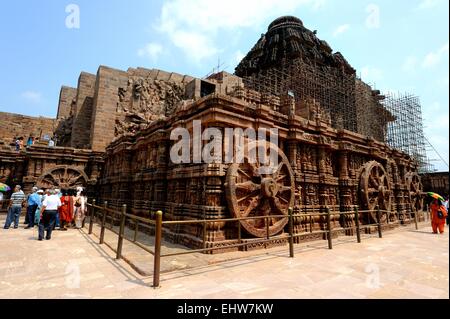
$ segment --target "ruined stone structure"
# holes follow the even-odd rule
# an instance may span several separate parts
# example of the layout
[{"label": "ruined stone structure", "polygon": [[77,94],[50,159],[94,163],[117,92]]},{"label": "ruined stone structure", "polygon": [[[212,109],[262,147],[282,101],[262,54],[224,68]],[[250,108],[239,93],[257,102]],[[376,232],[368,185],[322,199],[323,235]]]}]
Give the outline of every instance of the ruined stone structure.
[{"label": "ruined stone structure", "polygon": [[[93,196],[118,208],[125,203],[131,213],[147,217],[155,210],[163,210],[165,220],[208,219],[212,220],[229,217],[279,215],[266,225],[264,221],[241,221],[247,249],[258,248],[253,239],[266,236],[266,226],[273,238],[271,245],[284,244],[286,239],[280,236],[286,231],[288,207],[295,207],[295,213],[324,212],[326,208],[350,212],[356,207],[373,212],[361,215],[361,224],[374,223],[376,207],[392,212],[382,214],[384,226],[391,228],[398,217],[405,223],[423,207],[423,187],[419,176],[417,162],[407,154],[386,145],[387,125],[396,118],[382,106],[383,96],[356,77],[356,72],[340,53],[334,53],[326,42],[317,38],[316,33],[305,28],[299,18],[283,17],[273,21],[266,33],[238,66],[235,75],[220,71],[204,80],[153,69],[132,68],[122,71],[101,66],[96,75],[81,72],[77,89],[66,87],[61,88],[56,131],[60,148],[46,149],[35,147],[19,155],[0,150],[0,182],[11,176],[28,184],[73,186],[78,183],[89,186]],[[272,171],[260,173],[261,157],[253,165],[247,158],[242,164],[231,162],[176,164],[170,160],[171,147],[177,142],[169,138],[175,128],[186,128],[193,135],[193,121],[201,121],[202,128],[216,128],[225,136],[227,128],[278,129],[278,145],[246,141],[246,149],[276,150],[279,165]],[[215,222],[204,230],[202,225],[172,225],[164,229],[164,236],[171,241],[193,247],[201,247],[205,237],[208,247],[226,247],[237,242],[237,223]],[[308,232],[325,228],[323,218],[295,218],[294,232],[303,235],[296,240],[310,240],[323,238]],[[355,223],[353,216],[332,219],[335,235],[352,233],[343,229]],[[220,154],[224,158],[229,145],[221,141],[222,149]],[[210,141],[203,140],[203,147]]]}]

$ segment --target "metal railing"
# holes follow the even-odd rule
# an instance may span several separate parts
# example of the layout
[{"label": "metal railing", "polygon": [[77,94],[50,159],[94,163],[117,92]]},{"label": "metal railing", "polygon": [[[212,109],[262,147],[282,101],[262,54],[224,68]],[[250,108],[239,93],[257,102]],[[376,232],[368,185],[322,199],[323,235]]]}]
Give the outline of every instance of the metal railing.
[{"label": "metal railing", "polygon": [[[333,231],[346,231],[351,230],[355,232],[357,243],[361,243],[361,232],[366,229],[375,227],[378,233],[378,237],[382,239],[383,225],[393,224],[390,220],[391,215],[396,214],[399,226],[405,221],[400,218],[405,212],[396,212],[382,210],[377,207],[376,211],[366,210],[358,210],[343,212],[332,211],[326,207],[325,212],[293,214],[293,208],[288,209],[288,216],[272,215],[252,217],[229,218],[205,220],[195,220],[163,221],[163,214],[161,210],[154,214],[154,219],[145,218],[127,213],[127,206],[123,205],[120,211],[108,208],[108,202],[104,202],[103,206],[96,205],[96,201],[87,204],[90,211],[88,215],[89,219],[88,233],[93,234],[93,225],[96,221],[100,226],[99,244],[104,244],[105,230],[109,230],[118,236],[116,252],[116,259],[122,259],[122,252],[124,239],[143,249],[154,257],[153,287],[160,287],[160,272],[161,258],[177,256],[202,252],[213,252],[219,250],[243,247],[252,244],[268,243],[274,239],[286,239],[289,247],[289,257],[294,258],[294,244],[295,238],[310,234],[323,234],[328,243],[328,248],[333,250]],[[163,230],[163,225],[188,225],[190,224],[201,224],[203,228],[203,247],[199,249],[193,249],[188,251],[162,254],[161,249]],[[206,241],[207,225],[220,222],[237,222],[238,243],[220,247],[206,247]],[[248,242],[243,242],[241,220],[259,220],[265,218],[266,234],[265,238],[257,239],[252,239]],[[324,230],[315,230],[311,227],[309,232],[294,233],[294,218],[308,218],[323,217]],[[155,233],[154,249],[152,250],[137,241],[138,226],[154,229]],[[288,218],[288,233],[283,235],[270,236],[269,223],[270,218]],[[352,227],[332,227],[332,217],[349,216],[354,223]],[[134,239],[125,238],[125,225],[127,219],[132,221],[134,228]],[[374,212],[376,217],[376,223],[361,224],[362,215],[366,214],[369,219]],[[409,221],[414,221],[416,231],[419,223],[417,212],[413,217],[409,211]],[[428,210],[424,214],[425,221],[431,220]],[[381,214],[387,214],[386,223],[382,222]],[[119,221],[119,231],[114,229],[115,221]],[[108,226],[107,218],[111,219]]]}]

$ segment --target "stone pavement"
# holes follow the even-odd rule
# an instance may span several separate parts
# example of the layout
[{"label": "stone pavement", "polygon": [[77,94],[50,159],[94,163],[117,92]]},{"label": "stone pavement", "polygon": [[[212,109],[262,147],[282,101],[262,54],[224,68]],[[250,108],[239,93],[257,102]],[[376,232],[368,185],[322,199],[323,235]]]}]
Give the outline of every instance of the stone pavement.
[{"label": "stone pavement", "polygon": [[[433,235],[428,224],[422,224],[418,232],[410,227],[383,234],[383,239],[363,236],[363,243],[358,245],[352,237],[335,240],[333,250],[328,250],[326,241],[296,245],[294,259],[288,258],[286,247],[260,251],[245,258],[230,260],[208,265],[209,261],[189,269],[180,269],[161,274],[161,289],[151,289],[152,277],[140,275],[123,260],[116,261],[114,252],[105,245],[99,246],[97,237],[87,235],[86,230],[71,230],[67,232],[55,232],[52,241],[36,241],[36,230],[24,230],[22,224],[19,229],[0,230],[0,298],[187,298],[191,299],[210,298],[340,298],[449,298],[449,250],[448,226],[444,235]],[[178,263],[187,263],[183,257],[177,257]],[[0,223],[4,223],[4,216],[0,216]]]}]

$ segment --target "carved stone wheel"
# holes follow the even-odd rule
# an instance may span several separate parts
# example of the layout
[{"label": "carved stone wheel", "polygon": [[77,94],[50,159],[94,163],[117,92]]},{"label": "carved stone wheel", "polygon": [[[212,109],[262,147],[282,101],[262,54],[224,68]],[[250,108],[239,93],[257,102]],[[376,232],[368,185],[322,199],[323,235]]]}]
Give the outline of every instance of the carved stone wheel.
[{"label": "carved stone wheel", "polygon": [[[267,221],[269,228],[269,235],[273,236],[281,232],[288,222],[288,208],[293,206],[295,197],[295,189],[294,174],[287,158],[283,152],[274,144],[254,141],[247,144],[243,162],[242,164],[231,164],[228,170],[226,178],[226,195],[229,208],[234,217],[251,217],[258,216],[279,215],[280,217],[265,219],[242,220],[241,224],[248,233],[256,237],[265,237],[267,234]],[[266,161],[259,159],[258,149],[264,150],[267,157],[271,150],[277,155],[278,162],[270,168],[260,164]],[[250,150],[256,151],[256,162],[249,159]]]},{"label": "carved stone wheel", "polygon": [[410,206],[413,213],[422,211],[423,209],[423,186],[421,182],[421,180],[418,174],[416,173],[408,173],[406,177],[409,199]]},{"label": "carved stone wheel", "polygon": [[72,167],[64,165],[54,167],[48,171],[41,175],[37,182],[37,186],[41,188],[46,188],[57,187],[60,189],[74,189],[79,186],[85,187],[87,183],[88,179],[85,173],[77,168]]},{"label": "carved stone wheel", "polygon": [[[362,202],[364,209],[372,211],[370,214],[373,222],[377,220],[376,213],[377,205],[382,210],[390,210],[391,204],[391,193],[392,195],[391,187],[387,173],[383,166],[379,163],[375,161],[371,161],[364,165],[360,179],[360,193]],[[386,221],[387,214],[382,213],[381,218],[382,222]]]}]

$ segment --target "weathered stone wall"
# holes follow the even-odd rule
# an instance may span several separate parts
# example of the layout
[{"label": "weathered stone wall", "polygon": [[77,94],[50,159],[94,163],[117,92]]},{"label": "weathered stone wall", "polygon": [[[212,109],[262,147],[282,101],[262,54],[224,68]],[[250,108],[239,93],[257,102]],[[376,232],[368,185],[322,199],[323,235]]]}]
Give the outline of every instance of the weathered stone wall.
[{"label": "weathered stone wall", "polygon": [[56,120],[54,119],[42,117],[34,117],[11,113],[0,112],[0,139],[7,145],[14,142],[15,137],[24,137],[24,146],[27,140],[30,135],[42,138],[46,135],[52,137]]},{"label": "weathered stone wall", "polygon": [[91,124],[93,107],[93,103],[95,91],[96,76],[82,71],[79,78],[77,91],[76,104],[73,115],[73,126],[71,140],[71,146],[75,148],[90,148]]},{"label": "weathered stone wall", "polygon": [[76,100],[77,94],[77,89],[72,87],[62,86],[60,93],[58,105],[58,109],[57,118],[59,120],[64,118],[68,118],[71,114],[72,109],[73,101]]},{"label": "weathered stone wall", "polygon": [[427,192],[435,192],[441,195],[442,196],[447,196],[450,194],[449,179],[449,173],[447,172],[438,172],[436,173],[431,173],[422,175],[422,182],[424,187],[424,191]]},{"label": "weathered stone wall", "polygon": [[91,148],[96,151],[103,151],[106,147],[114,138],[116,116],[119,99],[118,94],[118,90],[121,86],[126,87],[128,79],[128,74],[126,72],[110,68],[104,66],[100,66],[97,73],[97,77],[95,85],[95,91],[92,115],[92,120],[90,130],[91,134],[90,139]]}]

